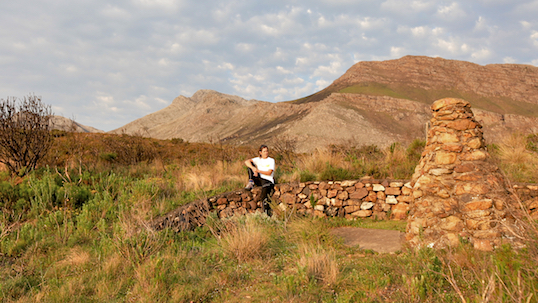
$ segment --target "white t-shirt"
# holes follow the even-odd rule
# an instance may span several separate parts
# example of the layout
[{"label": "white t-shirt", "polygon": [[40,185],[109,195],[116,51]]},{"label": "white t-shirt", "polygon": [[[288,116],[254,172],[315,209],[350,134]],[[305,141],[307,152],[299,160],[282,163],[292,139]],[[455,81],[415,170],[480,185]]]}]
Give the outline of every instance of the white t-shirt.
[{"label": "white t-shirt", "polygon": [[265,159],[264,159],[260,157],[254,157],[256,158],[252,158],[252,161],[255,165],[258,170],[263,171],[267,171],[272,170],[272,171],[271,175],[267,175],[260,173],[259,174],[260,177],[274,183],[274,179],[275,161],[273,158],[269,157]]}]

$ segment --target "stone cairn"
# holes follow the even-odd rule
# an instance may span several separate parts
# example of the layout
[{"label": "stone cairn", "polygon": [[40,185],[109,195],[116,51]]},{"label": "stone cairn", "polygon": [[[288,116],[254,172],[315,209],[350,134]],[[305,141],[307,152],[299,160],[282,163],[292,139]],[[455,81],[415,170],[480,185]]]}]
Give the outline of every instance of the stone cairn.
[{"label": "stone cairn", "polygon": [[462,241],[471,243],[475,249],[489,251],[506,242],[516,246],[521,245],[515,237],[518,207],[509,193],[503,177],[497,166],[493,163],[484,143],[481,125],[475,120],[469,103],[460,99],[446,98],[434,102],[431,107],[433,115],[425,149],[411,181],[413,202],[411,202],[406,231],[406,239],[411,246],[426,246],[439,248],[458,245]]}]

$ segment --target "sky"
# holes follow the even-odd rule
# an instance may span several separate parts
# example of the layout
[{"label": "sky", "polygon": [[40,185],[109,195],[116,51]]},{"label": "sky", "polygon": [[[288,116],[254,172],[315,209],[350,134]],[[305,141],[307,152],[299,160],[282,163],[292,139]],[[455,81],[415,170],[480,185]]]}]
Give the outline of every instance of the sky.
[{"label": "sky", "polygon": [[478,64],[509,63],[538,65],[538,0],[472,0],[452,1],[430,0],[294,0],[250,1],[228,0],[213,1],[169,0],[0,0],[0,98],[38,95],[57,114],[105,131],[116,129],[134,120],[166,107],[179,95],[190,97],[199,89],[210,89],[244,98],[275,102],[291,100],[310,95],[328,86],[354,64],[361,61],[380,61],[400,58],[406,55],[421,55],[474,62]]}]

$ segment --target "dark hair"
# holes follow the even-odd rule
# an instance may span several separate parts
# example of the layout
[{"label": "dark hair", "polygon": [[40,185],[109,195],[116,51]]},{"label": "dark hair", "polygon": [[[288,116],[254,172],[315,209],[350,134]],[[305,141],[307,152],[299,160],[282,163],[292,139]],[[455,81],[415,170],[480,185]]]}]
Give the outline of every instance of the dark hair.
[{"label": "dark hair", "polygon": [[262,144],[259,149],[259,151],[261,151],[265,148],[268,148],[268,146],[264,144]]}]

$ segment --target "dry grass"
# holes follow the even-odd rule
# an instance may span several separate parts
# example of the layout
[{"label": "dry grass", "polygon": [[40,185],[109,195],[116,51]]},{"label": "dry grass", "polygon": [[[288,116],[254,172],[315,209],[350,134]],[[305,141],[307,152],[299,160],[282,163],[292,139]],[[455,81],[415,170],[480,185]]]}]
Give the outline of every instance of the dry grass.
[{"label": "dry grass", "polygon": [[337,264],[334,250],[328,250],[321,247],[303,244],[298,249],[299,254],[298,265],[306,269],[307,276],[312,279],[325,285],[332,285],[336,283],[339,273],[338,264]]},{"label": "dry grass", "polygon": [[265,249],[269,241],[269,236],[259,223],[257,223],[253,216],[248,216],[244,222],[234,222],[230,221],[226,224],[220,237],[219,242],[223,250],[231,256],[241,262],[263,257]]},{"label": "dry grass", "polygon": [[349,164],[345,160],[343,156],[339,153],[334,153],[327,148],[325,149],[318,149],[312,153],[304,156],[302,158],[299,165],[299,168],[313,173],[319,173],[323,172],[328,165],[335,167],[349,168]]},{"label": "dry grass", "polygon": [[499,144],[499,148],[497,153],[500,161],[500,165],[503,170],[513,181],[520,182],[538,182],[538,155],[535,153],[527,149],[527,139],[524,135],[518,134],[514,134],[508,137],[507,137]]},{"label": "dry grass", "polygon": [[402,145],[398,144],[393,144],[393,145],[389,147],[382,150],[383,153],[385,157],[385,162],[388,163],[401,163],[407,161],[407,154],[405,149]]},{"label": "dry grass", "polygon": [[66,258],[58,262],[58,266],[62,266],[75,267],[82,266],[86,264],[90,261],[90,254],[86,251],[84,251],[81,247],[77,246],[74,246],[70,251],[66,257]]},{"label": "dry grass", "polygon": [[203,190],[205,191],[216,188],[226,182],[236,182],[247,181],[248,177],[244,169],[242,161],[229,162],[217,161],[216,165],[199,165],[191,167],[185,167],[182,172],[177,172],[176,176],[179,184],[181,184],[183,189],[189,191],[194,191]]}]

